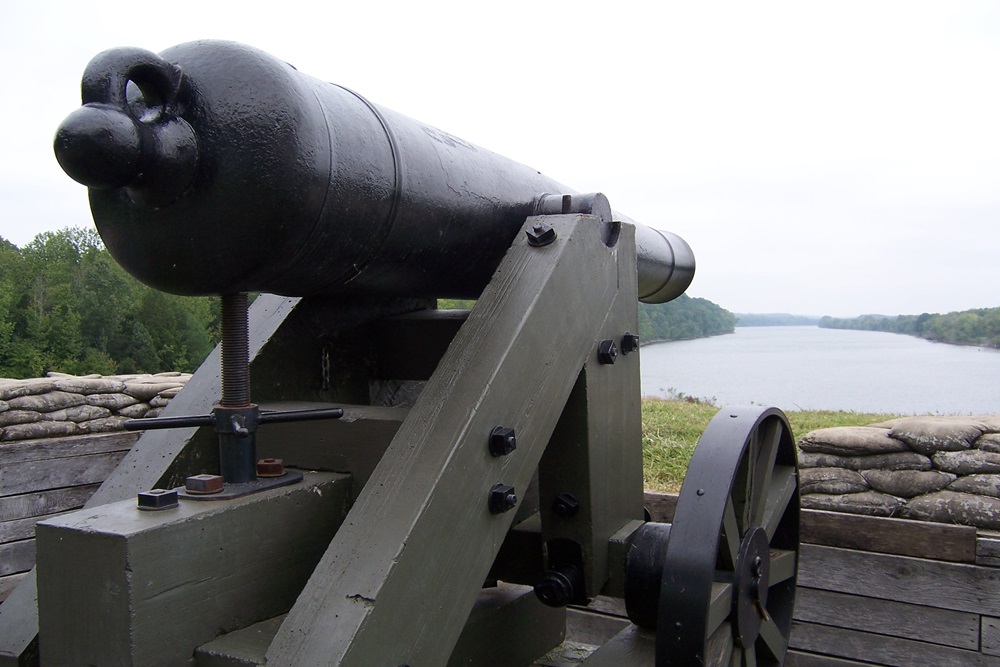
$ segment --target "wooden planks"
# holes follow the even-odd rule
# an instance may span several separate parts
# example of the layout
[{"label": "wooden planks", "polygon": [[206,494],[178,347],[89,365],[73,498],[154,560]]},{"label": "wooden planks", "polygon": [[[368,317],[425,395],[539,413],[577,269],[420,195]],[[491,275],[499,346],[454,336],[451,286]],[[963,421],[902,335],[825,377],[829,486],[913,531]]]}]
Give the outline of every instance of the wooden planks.
[{"label": "wooden planks", "polygon": [[913,667],[917,665],[925,665],[937,667],[967,667],[971,665],[981,665],[985,667],[994,667],[1000,665],[1000,659],[977,652],[948,647],[896,637],[795,621],[792,627],[790,646],[797,649],[892,667]]},{"label": "wooden planks", "polygon": [[906,638],[970,650],[979,650],[980,618],[978,614],[940,609],[928,606],[910,604],[808,588],[798,587],[795,606],[795,618],[801,621]]},{"label": "wooden planks", "polygon": [[806,543],[835,546],[875,552],[903,555],[952,562],[976,563],[976,527],[869,516],[814,510],[802,510],[801,515],[801,541]]},{"label": "wooden planks", "polygon": [[914,604],[927,604],[931,602],[934,607],[996,616],[1000,614],[1000,570],[972,565],[951,563],[893,555],[878,554],[831,547],[803,544],[797,585]]}]

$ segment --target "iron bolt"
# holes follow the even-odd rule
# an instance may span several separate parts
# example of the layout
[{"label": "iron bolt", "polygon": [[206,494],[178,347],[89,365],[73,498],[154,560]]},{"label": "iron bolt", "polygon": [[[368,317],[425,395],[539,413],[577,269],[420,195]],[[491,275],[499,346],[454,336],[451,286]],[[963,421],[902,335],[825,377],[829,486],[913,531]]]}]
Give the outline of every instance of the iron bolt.
[{"label": "iron bolt", "polygon": [[622,353],[627,355],[628,354],[639,349],[639,342],[640,344],[639,336],[626,331],[622,336],[620,345]]},{"label": "iron bolt", "polygon": [[154,489],[146,492],[141,492],[137,494],[137,505],[139,510],[155,511],[169,509],[175,507],[179,504],[177,491],[173,489],[168,490],[164,489]]},{"label": "iron bolt", "polygon": [[529,245],[536,247],[542,247],[550,244],[555,240],[557,235],[555,230],[549,224],[542,222],[536,222],[531,228],[526,231],[526,234]]},{"label": "iron bolt", "polygon": [[541,579],[534,587],[534,591],[539,600],[550,607],[563,607],[573,602],[580,602],[583,597],[583,574],[577,567],[570,565],[544,572]]},{"label": "iron bolt", "polygon": [[489,510],[492,514],[500,514],[508,511],[514,508],[517,502],[517,497],[513,486],[499,483],[494,485],[491,489],[488,502]]},{"label": "iron bolt", "polygon": [[201,474],[187,477],[185,481],[185,492],[192,494],[200,494],[207,495],[221,492],[224,488],[224,481],[222,476],[218,475]]},{"label": "iron bolt", "polygon": [[553,511],[559,516],[565,518],[569,518],[577,514],[580,508],[580,503],[573,494],[564,492],[557,495],[553,503]]},{"label": "iron bolt", "polygon": [[489,449],[494,458],[511,454],[516,448],[516,439],[514,429],[501,426],[497,426],[491,431],[489,443]]},{"label": "iron bolt", "polygon": [[613,339],[604,339],[599,342],[598,349],[598,359],[600,364],[614,364],[618,353],[617,347]]},{"label": "iron bolt", "polygon": [[258,477],[279,477],[285,474],[282,459],[270,458],[259,459],[256,465],[256,472]]}]

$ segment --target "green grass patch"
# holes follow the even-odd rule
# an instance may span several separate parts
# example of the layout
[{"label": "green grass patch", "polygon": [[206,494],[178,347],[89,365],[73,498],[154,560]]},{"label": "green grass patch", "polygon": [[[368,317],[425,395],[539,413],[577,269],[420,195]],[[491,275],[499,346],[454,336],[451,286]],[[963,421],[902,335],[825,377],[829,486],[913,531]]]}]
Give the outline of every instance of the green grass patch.
[{"label": "green grass patch", "polygon": [[[644,477],[646,490],[661,492],[675,492],[679,490],[695,447],[706,427],[719,410],[719,406],[691,399],[669,400],[646,398],[642,402]],[[882,414],[841,411],[786,411],[796,441],[811,430],[838,426],[866,425],[900,416]]]}]

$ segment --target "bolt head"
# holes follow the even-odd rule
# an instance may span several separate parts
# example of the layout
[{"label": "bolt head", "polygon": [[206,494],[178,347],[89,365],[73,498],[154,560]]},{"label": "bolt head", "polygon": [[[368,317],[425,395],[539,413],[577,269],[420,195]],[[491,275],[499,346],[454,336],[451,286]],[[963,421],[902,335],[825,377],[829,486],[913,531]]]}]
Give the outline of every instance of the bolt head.
[{"label": "bolt head", "polygon": [[207,495],[221,492],[224,488],[224,481],[221,475],[200,474],[198,475],[187,477],[185,481],[185,492],[192,494],[203,494]]},{"label": "bolt head", "polygon": [[145,492],[141,492],[137,494],[137,505],[138,509],[148,511],[155,511],[173,508],[178,506],[179,502],[177,490],[172,489],[155,489]]},{"label": "bolt head", "polygon": [[491,489],[488,501],[489,511],[493,514],[499,514],[504,513],[514,508],[517,503],[517,497],[513,486],[497,483]]},{"label": "bolt head", "polygon": [[600,341],[598,348],[598,359],[600,364],[614,364],[618,354],[618,349],[613,339],[605,339]]},{"label": "bolt head", "polygon": [[576,497],[570,493],[559,493],[553,503],[553,511],[559,516],[565,518],[569,518],[577,514],[580,508],[580,504]]},{"label": "bolt head", "polygon": [[283,459],[271,458],[264,458],[257,462],[256,471],[258,477],[279,477],[285,474],[283,463]]},{"label": "bolt head", "polygon": [[542,222],[536,222],[531,228],[526,231],[527,240],[529,244],[534,247],[542,247],[550,244],[555,240],[557,235],[555,230],[549,224]]},{"label": "bolt head", "polygon": [[516,438],[514,429],[501,426],[497,426],[492,431],[490,435],[489,446],[489,450],[494,457],[506,456],[512,453],[516,448]]},{"label": "bolt head", "polygon": [[628,354],[639,349],[640,340],[638,335],[626,331],[622,336],[620,345],[622,354]]}]

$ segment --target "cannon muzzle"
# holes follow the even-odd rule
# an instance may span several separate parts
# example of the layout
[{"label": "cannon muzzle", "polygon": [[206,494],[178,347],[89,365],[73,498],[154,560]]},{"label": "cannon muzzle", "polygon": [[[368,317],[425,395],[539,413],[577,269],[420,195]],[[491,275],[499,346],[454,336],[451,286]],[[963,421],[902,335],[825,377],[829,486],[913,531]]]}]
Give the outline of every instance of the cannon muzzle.
[{"label": "cannon muzzle", "polygon": [[[82,79],[83,107],[71,114],[56,132],[55,151],[59,163],[72,178],[89,187],[93,218],[109,251],[128,272],[153,287],[176,294],[205,295],[258,291],[294,296],[347,292],[423,297],[476,298],[528,216],[548,212],[553,196],[572,194],[572,190],[523,165],[374,104],[350,90],[303,75],[289,65],[255,49],[230,42],[200,41],[175,46],[159,55],[136,48],[112,49],[91,60]],[[683,293],[693,278],[694,258],[689,246],[675,235],[636,225],[640,300],[663,303]],[[632,221],[613,213],[614,221]]]}]

